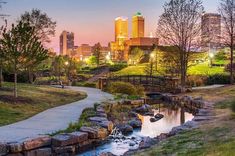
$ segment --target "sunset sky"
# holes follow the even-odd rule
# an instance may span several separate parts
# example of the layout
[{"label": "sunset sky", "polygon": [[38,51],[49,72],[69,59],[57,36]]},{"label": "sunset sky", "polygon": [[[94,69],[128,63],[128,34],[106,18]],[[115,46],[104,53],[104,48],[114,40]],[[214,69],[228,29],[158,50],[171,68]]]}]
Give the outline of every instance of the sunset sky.
[{"label": "sunset sky", "polygon": [[[33,8],[37,8],[47,13],[49,17],[58,22],[57,23],[56,36],[52,39],[52,43],[48,46],[54,48],[57,52],[59,49],[59,37],[60,33],[64,30],[71,31],[75,33],[75,45],[79,45],[83,43],[93,44],[99,42],[103,45],[107,45],[110,41],[114,40],[114,19],[119,16],[125,16],[129,18],[129,22],[131,22],[131,16],[137,12],[141,12],[145,17],[145,26],[146,24],[145,35],[148,36],[152,32],[154,33],[157,25],[157,21],[163,10],[162,7],[166,0],[4,0],[8,2],[1,11],[7,14],[11,15],[8,19],[10,23],[14,22],[21,14],[32,9]],[[206,12],[217,12],[217,8],[220,0],[203,0]],[[129,24],[129,32],[131,32],[131,24]]]}]

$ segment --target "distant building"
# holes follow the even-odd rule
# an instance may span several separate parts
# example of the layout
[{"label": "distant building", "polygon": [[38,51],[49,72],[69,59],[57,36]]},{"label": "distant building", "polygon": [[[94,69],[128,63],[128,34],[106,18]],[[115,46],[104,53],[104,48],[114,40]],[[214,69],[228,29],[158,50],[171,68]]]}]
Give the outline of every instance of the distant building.
[{"label": "distant building", "polygon": [[202,51],[208,51],[212,49],[215,50],[219,49],[221,46],[221,15],[219,14],[211,13],[207,13],[202,16],[201,27],[201,41],[202,47],[201,45]]},{"label": "distant building", "polygon": [[123,42],[128,39],[128,18],[124,17],[117,17],[115,20],[115,41],[118,42],[122,43]]},{"label": "distant building", "polygon": [[74,33],[70,32],[72,33],[65,31],[63,31],[60,36],[60,55],[71,55],[69,52],[74,50]]},{"label": "distant building", "polygon": [[132,18],[132,38],[136,38],[143,37],[145,36],[144,32],[145,32],[144,28],[145,30],[145,25],[144,20],[145,20],[141,13],[139,12],[135,14]]},{"label": "distant building", "polygon": [[[145,20],[141,13],[137,12],[132,18],[132,38],[128,39],[128,35],[125,33],[126,34],[125,37],[121,37],[123,38],[123,40],[119,39],[117,33],[119,31],[115,30],[115,42],[111,42],[110,46],[111,48],[111,50],[112,60],[117,61],[128,61],[130,52],[132,49],[137,47],[144,51],[147,55],[148,54],[152,52],[154,47],[158,45],[159,45],[159,40],[158,38],[150,37],[145,37]],[[116,20],[115,29],[118,24],[116,23],[121,23],[119,20],[123,19],[121,18],[117,18]],[[125,25],[125,29],[127,32],[128,28],[126,28],[127,24],[126,23]],[[125,21],[127,23],[127,17]]]}]

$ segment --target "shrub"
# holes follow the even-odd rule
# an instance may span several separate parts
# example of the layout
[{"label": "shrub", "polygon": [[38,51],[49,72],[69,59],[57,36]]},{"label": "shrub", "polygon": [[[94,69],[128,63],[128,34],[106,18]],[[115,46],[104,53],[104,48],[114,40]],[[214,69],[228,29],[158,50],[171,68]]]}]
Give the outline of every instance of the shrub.
[{"label": "shrub", "polygon": [[134,85],[133,85],[130,83],[125,82],[121,82],[117,81],[118,82],[112,82],[108,85],[107,90],[109,92],[113,94],[118,94],[116,93],[131,95],[137,95],[137,90]]},{"label": "shrub", "polygon": [[143,86],[139,85],[135,86],[136,88],[137,94],[140,96],[145,96],[145,88]]},{"label": "shrub", "polygon": [[121,70],[127,67],[127,64],[123,63],[116,63],[118,64],[109,65],[109,70],[112,72],[116,72]]},{"label": "shrub", "polygon": [[206,79],[206,83],[207,85],[220,84],[230,84],[230,76],[227,74],[214,74],[216,75],[212,75],[208,76],[207,81]]},{"label": "shrub", "polygon": [[234,99],[231,103],[231,109],[234,113],[235,111],[235,103]]}]

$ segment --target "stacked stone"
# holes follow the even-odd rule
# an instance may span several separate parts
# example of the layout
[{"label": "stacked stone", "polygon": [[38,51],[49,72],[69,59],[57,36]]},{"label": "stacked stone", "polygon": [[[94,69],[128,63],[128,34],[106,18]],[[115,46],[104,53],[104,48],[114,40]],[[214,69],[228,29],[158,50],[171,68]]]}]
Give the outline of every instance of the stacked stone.
[{"label": "stacked stone", "polygon": [[113,127],[113,123],[107,120],[107,115],[102,107],[97,107],[97,116],[90,118],[90,121],[97,123],[100,127],[81,127],[80,130],[72,133],[68,133],[58,134],[52,137],[48,136],[41,136],[34,138],[29,138],[23,141],[19,142],[4,143],[0,143],[0,156],[6,156],[4,155],[11,156],[49,156],[53,155],[60,156],[67,156],[73,155],[77,153],[82,152],[87,149],[98,145],[109,136],[112,131]]}]

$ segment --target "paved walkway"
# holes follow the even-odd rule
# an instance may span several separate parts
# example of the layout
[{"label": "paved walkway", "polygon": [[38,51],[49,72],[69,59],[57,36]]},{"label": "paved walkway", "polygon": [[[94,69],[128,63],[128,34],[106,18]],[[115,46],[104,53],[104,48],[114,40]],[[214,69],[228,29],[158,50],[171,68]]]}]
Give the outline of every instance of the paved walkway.
[{"label": "paved walkway", "polygon": [[86,92],[88,96],[86,99],[66,105],[57,107],[55,108],[49,109],[34,116],[26,120],[22,121],[9,125],[1,127],[0,128],[0,142],[5,142],[20,141],[25,139],[29,137],[33,137],[37,136],[41,134],[50,134],[59,130],[62,130],[67,128],[69,124],[69,123],[77,121],[81,114],[84,109],[88,107],[92,107],[97,101],[97,103],[110,99],[112,99],[112,95],[103,92],[97,89],[80,87],[68,87],[68,89],[71,89],[77,91],[81,91]]},{"label": "paved walkway", "polygon": [[211,85],[209,86],[195,87],[191,88],[194,90],[198,90],[207,89],[212,89],[224,87],[226,85]]}]

